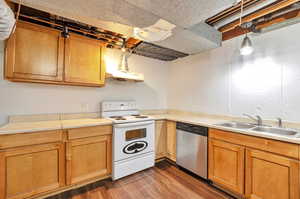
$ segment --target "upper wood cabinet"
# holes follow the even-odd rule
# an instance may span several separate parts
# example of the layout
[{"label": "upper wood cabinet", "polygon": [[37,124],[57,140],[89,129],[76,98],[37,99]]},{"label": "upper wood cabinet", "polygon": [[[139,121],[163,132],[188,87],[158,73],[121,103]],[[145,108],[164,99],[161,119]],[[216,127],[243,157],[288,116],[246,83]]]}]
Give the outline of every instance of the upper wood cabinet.
[{"label": "upper wood cabinet", "polygon": [[249,199],[299,199],[299,162],[295,160],[265,152],[257,150],[247,149],[246,152],[246,198]]},{"label": "upper wood cabinet", "polygon": [[59,82],[63,80],[63,65],[64,43],[64,39],[60,35],[60,31],[24,22],[19,21],[15,32],[7,42],[6,51],[6,64],[5,66],[6,78],[16,80],[32,81],[36,80],[51,81],[57,81]]},{"label": "upper wood cabinet", "polygon": [[176,162],[176,122],[174,121],[167,121],[167,157],[172,160]]},{"label": "upper wood cabinet", "polygon": [[244,194],[244,160],[245,148],[237,145],[216,140],[209,140],[209,179],[221,186],[229,189],[229,190],[239,194]]},{"label": "upper wood cabinet", "polygon": [[36,145],[9,149],[0,152],[0,199],[21,199],[52,190],[54,190],[64,185],[65,161],[64,147],[62,143],[55,143],[51,144]]},{"label": "upper wood cabinet", "polygon": [[164,120],[160,120],[155,122],[155,149],[156,159],[162,158],[166,156],[167,140],[167,130],[166,121]]},{"label": "upper wood cabinet", "polygon": [[71,34],[69,38],[66,39],[61,36],[61,31],[38,25],[27,22],[19,21],[17,24],[15,33],[8,39],[6,47],[5,76],[8,79],[12,81],[31,82],[41,83],[62,84],[87,86],[103,86],[105,81],[104,44],[99,41],[75,34]]},{"label": "upper wood cabinet", "polygon": [[103,60],[104,60],[103,55],[104,48],[102,42],[98,41],[81,36],[71,34],[69,38],[66,39],[65,46],[65,81],[72,83],[90,84],[97,85],[103,85],[105,77],[105,70]]}]

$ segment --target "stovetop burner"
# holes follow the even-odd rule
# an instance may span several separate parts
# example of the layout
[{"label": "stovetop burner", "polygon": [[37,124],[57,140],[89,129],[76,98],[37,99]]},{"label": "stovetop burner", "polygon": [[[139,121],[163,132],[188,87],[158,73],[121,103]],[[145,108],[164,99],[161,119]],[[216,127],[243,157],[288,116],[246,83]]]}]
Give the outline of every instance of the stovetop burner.
[{"label": "stovetop burner", "polygon": [[148,116],[147,116],[146,116],[139,115],[134,117],[138,118],[148,118]]},{"label": "stovetop burner", "polygon": [[115,120],[126,120],[126,118],[121,117],[119,118],[115,118]]},{"label": "stovetop burner", "polygon": [[110,118],[117,120],[125,120],[127,119],[121,116],[111,116]]}]

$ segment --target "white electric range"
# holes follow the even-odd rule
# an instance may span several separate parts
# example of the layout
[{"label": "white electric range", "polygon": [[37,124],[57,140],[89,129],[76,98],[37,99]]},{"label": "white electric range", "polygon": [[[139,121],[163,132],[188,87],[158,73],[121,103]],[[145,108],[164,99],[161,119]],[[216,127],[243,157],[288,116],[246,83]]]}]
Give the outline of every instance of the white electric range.
[{"label": "white electric range", "polygon": [[101,103],[101,113],[102,117],[109,119],[113,122],[113,146],[112,169],[112,179],[115,180],[137,172],[145,169],[154,166],[155,160],[155,151],[154,153],[155,145],[155,139],[154,120],[152,117],[141,115],[140,114],[135,101],[105,101]]}]

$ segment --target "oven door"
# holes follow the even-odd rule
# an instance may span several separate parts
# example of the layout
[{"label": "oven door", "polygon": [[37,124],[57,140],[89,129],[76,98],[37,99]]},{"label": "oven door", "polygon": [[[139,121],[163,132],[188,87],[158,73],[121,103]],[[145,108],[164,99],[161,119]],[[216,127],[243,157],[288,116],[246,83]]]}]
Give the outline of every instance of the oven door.
[{"label": "oven door", "polygon": [[155,143],[154,136],[154,121],[146,121],[142,122],[129,123],[119,124],[114,124],[113,143],[113,161],[123,160],[124,159],[149,152],[154,151],[154,141]]}]

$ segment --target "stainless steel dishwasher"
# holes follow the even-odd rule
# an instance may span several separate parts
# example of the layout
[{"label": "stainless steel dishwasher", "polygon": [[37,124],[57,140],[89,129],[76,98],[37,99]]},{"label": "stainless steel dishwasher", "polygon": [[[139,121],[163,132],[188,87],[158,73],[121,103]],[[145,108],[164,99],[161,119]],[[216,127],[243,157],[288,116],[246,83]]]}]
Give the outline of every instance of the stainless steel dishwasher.
[{"label": "stainless steel dishwasher", "polygon": [[177,122],[176,128],[177,130],[177,143],[176,160],[176,164],[190,171],[203,178],[207,179],[207,156],[208,128],[196,125],[189,124],[185,123]]}]

